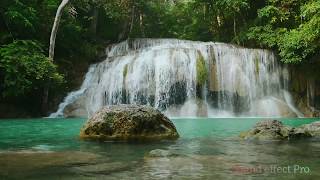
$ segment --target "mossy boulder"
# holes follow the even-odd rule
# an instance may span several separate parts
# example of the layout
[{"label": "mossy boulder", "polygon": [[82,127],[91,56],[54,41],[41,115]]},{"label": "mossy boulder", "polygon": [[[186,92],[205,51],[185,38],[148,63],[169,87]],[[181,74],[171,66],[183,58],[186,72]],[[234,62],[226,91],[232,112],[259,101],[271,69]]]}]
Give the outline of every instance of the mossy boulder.
[{"label": "mossy boulder", "polygon": [[94,114],[85,124],[80,133],[80,137],[84,139],[111,140],[150,140],[171,139],[175,139],[179,137],[178,133],[173,123],[165,116],[159,111],[151,107],[146,106],[130,105],[116,105],[103,108]]},{"label": "mossy boulder", "polygon": [[320,121],[314,122],[310,124],[306,124],[298,127],[292,127],[283,125],[281,121],[275,120],[267,120],[259,122],[250,130],[245,132],[240,133],[240,138],[248,140],[292,140],[299,139],[303,138],[320,137]]},{"label": "mossy boulder", "polygon": [[264,121],[258,122],[252,129],[246,132],[242,132],[240,135],[241,138],[246,139],[265,140],[279,140],[288,139],[292,130],[292,128],[288,127],[283,125],[281,121],[275,120],[266,120]]},{"label": "mossy boulder", "polygon": [[308,124],[303,125],[298,127],[294,129],[294,133],[297,134],[302,134],[314,137],[320,137],[320,121],[318,121]]}]

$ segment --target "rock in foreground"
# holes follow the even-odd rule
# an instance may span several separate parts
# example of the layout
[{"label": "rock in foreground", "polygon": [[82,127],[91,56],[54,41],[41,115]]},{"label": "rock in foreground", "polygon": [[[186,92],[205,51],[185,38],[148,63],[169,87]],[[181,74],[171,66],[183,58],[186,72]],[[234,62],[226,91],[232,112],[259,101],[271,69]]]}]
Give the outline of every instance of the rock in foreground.
[{"label": "rock in foreground", "polygon": [[152,107],[133,105],[117,105],[113,106],[104,107],[93,115],[85,124],[80,133],[80,137],[86,139],[111,140],[147,140],[170,139],[175,139],[179,137],[178,133],[173,123],[165,116],[159,111],[152,108]]},{"label": "rock in foreground", "polygon": [[249,140],[288,140],[315,137],[320,137],[320,121],[314,122],[310,124],[306,124],[298,127],[293,128],[293,127],[283,125],[281,121],[275,120],[266,120],[264,121],[258,122],[251,130],[244,132],[243,131],[240,135],[241,138]]}]

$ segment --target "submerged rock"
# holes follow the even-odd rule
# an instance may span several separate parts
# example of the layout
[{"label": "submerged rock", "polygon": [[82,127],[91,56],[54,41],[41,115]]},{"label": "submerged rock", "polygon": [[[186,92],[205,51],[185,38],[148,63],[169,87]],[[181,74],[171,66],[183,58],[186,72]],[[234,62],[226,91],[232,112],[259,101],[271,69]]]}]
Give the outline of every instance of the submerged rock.
[{"label": "submerged rock", "polygon": [[[0,179],[38,179],[34,177],[39,177],[39,173],[44,172],[51,179],[63,179],[59,173],[57,172],[62,172],[59,170],[63,170],[69,167],[91,163],[97,163],[103,157],[94,153],[75,151],[61,151],[57,152],[49,151],[35,151],[24,150],[20,151],[16,151],[0,152]],[[48,171],[48,169],[55,169],[52,171]],[[59,174],[60,176],[55,176]]]},{"label": "submerged rock", "polygon": [[159,149],[155,149],[151,151],[150,151],[146,157],[150,157],[148,158],[155,157],[170,157],[177,156],[179,155],[169,150]]},{"label": "submerged rock", "polygon": [[173,123],[165,116],[159,111],[151,107],[134,105],[117,105],[105,107],[100,110],[89,119],[81,130],[80,135],[81,138],[89,139],[110,140],[142,140],[165,139],[175,139],[179,137],[178,133]]},{"label": "submerged rock", "polygon": [[281,121],[275,120],[267,120],[259,122],[250,130],[245,132],[240,133],[240,137],[244,139],[266,140],[285,140],[315,137],[320,137],[320,121],[315,122],[310,124],[306,124],[295,128],[288,126],[283,125]]}]

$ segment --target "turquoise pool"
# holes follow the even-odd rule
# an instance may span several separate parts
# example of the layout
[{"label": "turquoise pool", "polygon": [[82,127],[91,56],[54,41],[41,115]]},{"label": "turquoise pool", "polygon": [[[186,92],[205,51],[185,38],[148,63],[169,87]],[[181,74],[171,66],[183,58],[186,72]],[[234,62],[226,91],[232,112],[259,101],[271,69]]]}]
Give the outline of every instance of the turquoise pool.
[{"label": "turquoise pool", "polygon": [[[275,141],[263,142],[253,142],[243,141],[238,138],[239,133],[250,128],[262,118],[240,118],[184,119],[172,119],[181,137],[175,141],[165,141],[148,143],[108,142],[83,141],[78,138],[79,130],[86,119],[26,119],[0,120],[0,179],[137,179],[251,179],[263,179],[267,177],[273,179],[320,179],[320,140],[314,139],[284,142]],[[316,121],[320,119],[279,119],[291,127]],[[161,155],[154,157],[148,156],[149,152],[158,149],[170,155]]]}]

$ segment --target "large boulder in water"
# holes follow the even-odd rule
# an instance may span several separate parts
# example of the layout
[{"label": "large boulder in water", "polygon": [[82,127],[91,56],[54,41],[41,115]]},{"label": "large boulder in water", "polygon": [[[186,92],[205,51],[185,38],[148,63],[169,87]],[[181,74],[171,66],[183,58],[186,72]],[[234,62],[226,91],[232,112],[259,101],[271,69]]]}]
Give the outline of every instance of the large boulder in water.
[{"label": "large boulder in water", "polygon": [[267,120],[259,122],[252,128],[252,129],[246,132],[242,132],[240,135],[241,138],[246,139],[266,140],[280,140],[289,139],[289,137],[292,131],[292,128],[287,126],[284,126],[281,121],[275,120]]},{"label": "large boulder in water", "polygon": [[304,135],[310,136],[313,137],[320,137],[320,121],[318,121],[308,124],[303,125],[294,129],[294,133],[296,136],[301,134]]},{"label": "large boulder in water", "polygon": [[80,133],[81,138],[89,139],[110,140],[143,140],[166,139],[175,139],[179,137],[178,133],[173,123],[165,116],[159,111],[152,108],[152,107],[133,105],[117,105],[105,107],[100,110],[93,115],[85,124]]},{"label": "large boulder in water", "polygon": [[259,122],[250,130],[245,132],[242,132],[240,135],[241,138],[246,139],[253,140],[251,139],[258,140],[291,140],[305,138],[316,137],[320,137],[320,121],[314,122],[310,124],[306,124],[298,127],[292,127],[283,125],[281,121],[275,120],[267,120]]}]

